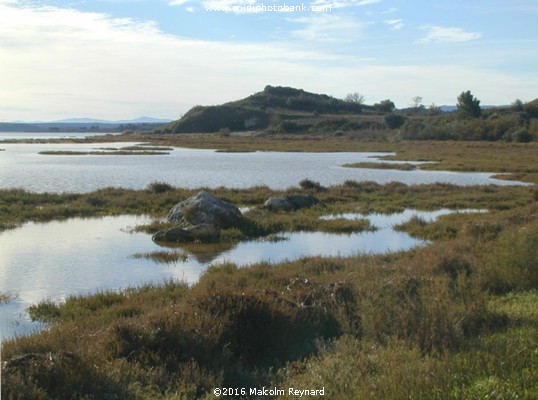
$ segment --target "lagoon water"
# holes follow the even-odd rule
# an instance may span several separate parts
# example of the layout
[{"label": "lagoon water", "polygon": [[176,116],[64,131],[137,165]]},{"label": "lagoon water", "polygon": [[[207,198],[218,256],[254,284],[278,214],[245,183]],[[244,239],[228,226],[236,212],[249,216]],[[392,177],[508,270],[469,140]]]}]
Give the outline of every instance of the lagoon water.
[{"label": "lagoon water", "polygon": [[[26,308],[45,299],[60,301],[73,294],[84,294],[107,289],[113,290],[171,279],[182,279],[192,284],[208,266],[228,261],[243,265],[264,261],[274,262],[306,256],[348,256],[358,253],[378,253],[407,249],[424,243],[403,233],[392,230],[391,226],[416,215],[429,219],[450,211],[442,210],[435,213],[422,213],[409,210],[401,214],[368,216],[373,224],[381,229],[374,232],[346,235],[301,232],[292,234],[284,233],[285,240],[277,242],[246,241],[229,247],[200,245],[184,247],[189,256],[186,261],[173,264],[158,264],[146,259],[133,259],[132,254],[162,250],[147,234],[129,232],[128,228],[146,222],[144,217],[125,216],[57,221],[42,224],[28,223],[17,229],[0,232],[0,293],[9,293],[14,297],[6,304],[0,304],[0,326],[2,338],[27,333],[40,327],[28,319]],[[442,182],[460,185],[490,184],[503,185],[519,185],[525,183],[492,179],[488,173],[465,173],[434,171],[409,171],[344,168],[342,164],[369,161],[388,153],[304,153],[282,152],[224,153],[214,151],[177,148],[167,155],[89,155],[85,156],[41,155],[40,151],[88,151],[104,147],[123,147],[134,143],[74,144],[0,143],[0,188],[20,188],[37,192],[86,192],[105,187],[143,188],[155,181],[163,181],[176,186],[188,188],[223,186],[241,188],[263,185],[278,189],[296,186],[303,179],[308,178],[328,186],[351,180],[384,183],[395,181],[411,184]],[[353,219],[357,215],[343,215]]]},{"label": "lagoon water", "polygon": [[191,188],[213,188],[221,186],[236,188],[245,188],[262,185],[275,189],[295,188],[302,179],[311,179],[327,186],[343,183],[347,180],[373,181],[381,184],[396,181],[408,184],[423,184],[439,182],[461,185],[525,185],[521,182],[493,179],[489,173],[475,173],[414,170],[410,171],[346,168],[344,164],[375,160],[379,157],[390,153],[333,152],[329,153],[279,152],[226,153],[207,150],[176,148],[167,155],[43,155],[38,153],[42,151],[90,151],[104,147],[122,147],[134,143],[80,144],[24,144],[0,143],[0,184],[0,188],[22,188],[37,192],[87,192],[106,187],[118,187],[140,189],[155,181],[163,181],[178,187]]},{"label": "lagoon water", "polygon": [[[204,245],[186,245],[177,249],[164,248],[153,242],[149,234],[131,232],[133,227],[150,221],[145,217],[124,215],[116,217],[90,218],[80,218],[44,223],[28,223],[17,229],[0,232],[0,293],[10,293],[13,297],[7,304],[0,304],[0,328],[3,339],[30,332],[41,327],[30,321],[26,312],[27,307],[46,299],[57,301],[65,300],[69,295],[90,293],[100,290],[115,290],[142,285],[149,282],[158,283],[171,279],[183,280],[193,284],[208,266],[229,262],[244,266],[263,261],[275,263],[307,256],[350,256],[360,253],[377,253],[404,250],[426,243],[401,232],[394,231],[391,226],[405,221],[415,215],[429,221],[454,211],[444,209],[431,212],[409,210],[391,215],[375,214],[366,217],[379,229],[375,231],[350,234],[332,234],[313,232],[281,233],[284,240],[273,242],[252,240],[226,246]],[[188,255],[187,259],[170,264],[157,263],[152,260],[133,258],[134,253],[154,252],[159,250],[180,251]],[[365,218],[358,214],[347,214],[339,217],[352,218]]]}]

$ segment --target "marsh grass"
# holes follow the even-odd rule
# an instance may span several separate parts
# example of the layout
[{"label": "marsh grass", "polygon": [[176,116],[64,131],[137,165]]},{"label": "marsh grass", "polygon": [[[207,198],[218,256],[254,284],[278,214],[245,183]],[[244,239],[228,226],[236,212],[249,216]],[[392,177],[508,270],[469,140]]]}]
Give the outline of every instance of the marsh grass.
[{"label": "marsh grass", "polygon": [[[89,296],[72,296],[63,303],[44,301],[28,310],[34,319],[51,323],[51,329],[4,342],[2,350],[2,395],[8,398],[210,399],[213,387],[232,386],[325,387],[327,398],[338,400],[356,399],[538,399],[538,362],[537,269],[538,207],[535,188],[486,186],[465,188],[440,184],[412,186],[350,181],[317,193],[324,206],[291,213],[273,213],[259,207],[267,197],[311,190],[298,188],[277,192],[261,186],[247,190],[215,189],[214,194],[235,204],[254,207],[247,215],[262,230],[321,229],[320,215],[362,211],[399,211],[409,208],[431,210],[441,207],[488,209],[489,213],[448,215],[430,223],[416,219],[401,228],[434,241],[428,246],[399,253],[332,258],[312,257],[276,264],[260,263],[244,268],[229,263],[209,267],[195,286],[173,281],[115,292],[104,292]],[[1,191],[2,209],[0,224],[17,224],[25,221],[131,212],[162,217],[173,205],[197,192],[175,188],[158,193],[150,188],[140,191],[108,189],[81,195],[34,194],[23,191]],[[443,143],[400,144],[387,142],[384,149],[399,146],[399,158],[435,157],[446,166],[461,163],[461,169],[536,169],[535,144]],[[381,144],[338,141],[335,146],[362,145],[370,150]],[[245,138],[244,147],[278,143],[274,138],[248,142]],[[233,137],[210,139],[233,146],[243,141]],[[328,145],[308,138],[302,148]],[[242,231],[226,232],[230,239],[246,233]],[[300,143],[288,141],[278,144],[283,148]],[[528,180],[537,179],[533,172],[524,172]],[[193,138],[177,138],[177,143]]]},{"label": "marsh grass", "polygon": [[[118,292],[104,292],[89,296],[72,296],[64,303],[42,302],[29,311],[33,318],[54,323],[49,331],[9,341],[4,346],[3,394],[26,393],[44,393],[49,398],[64,398],[72,395],[101,397],[106,392],[113,398],[167,398],[163,393],[181,393],[191,399],[208,398],[213,387],[233,385],[247,386],[270,385],[297,387],[324,387],[332,399],[367,398],[399,399],[404,398],[482,398],[493,393],[530,399],[538,393],[535,352],[529,351],[536,342],[537,316],[535,310],[536,292],[514,292],[504,297],[493,297],[482,289],[482,274],[487,252],[481,251],[485,243],[497,247],[505,241],[520,240],[527,253],[519,255],[523,266],[533,253],[528,238],[502,234],[494,238],[470,240],[469,231],[459,230],[456,238],[404,253],[346,258],[307,258],[275,265],[263,263],[244,268],[231,264],[210,267],[194,287],[172,282]],[[505,212],[516,232],[527,231],[537,217],[517,218],[514,213]],[[77,367],[100,384],[77,386]],[[61,390],[47,385],[52,378],[62,381]],[[472,217],[490,218],[486,213]]]},{"label": "marsh grass", "polygon": [[140,148],[136,151],[128,150],[106,151],[86,151],[88,152],[80,151],[41,151],[37,154],[44,155],[51,155],[72,156],[99,155],[108,156],[112,155],[116,156],[133,155],[168,155],[170,152],[160,151],[155,151],[145,150],[144,148]]},{"label": "marsh grass", "polygon": [[170,264],[179,262],[183,262],[187,261],[188,257],[188,253],[184,252],[172,251],[153,251],[155,252],[136,253],[131,256],[135,259],[146,259],[151,260],[157,263],[165,263]]},{"label": "marsh grass", "polygon": [[119,148],[119,150],[124,151],[133,151],[137,152],[142,151],[148,151],[167,152],[175,150],[171,147],[157,146],[144,145],[146,144],[143,145],[127,146]]},{"label": "marsh grass", "polygon": [[0,304],[5,304],[9,302],[13,297],[11,294],[7,293],[0,292]]},{"label": "marsh grass", "polygon": [[[311,193],[311,191],[298,188],[291,188],[286,191],[271,190],[264,186],[247,189],[237,189],[215,188],[211,193],[238,206],[247,206],[252,208],[247,214],[249,219],[260,220],[261,228],[266,228],[272,225],[282,225],[281,230],[296,229],[292,226],[311,224],[315,230],[324,223],[313,221],[323,214],[335,214],[345,212],[356,212],[358,208],[362,213],[375,212],[398,212],[410,207],[418,209],[433,210],[440,207],[457,209],[476,208],[495,210],[511,209],[535,202],[535,189],[524,187],[499,187],[495,186],[465,187],[443,184],[418,185],[410,186],[398,183],[380,185],[373,182],[362,182],[348,181],[341,185],[333,186],[316,194],[324,206],[317,206],[309,210],[292,213],[281,213],[263,214],[262,205],[271,196],[281,196],[298,193]],[[197,193],[200,189],[188,190],[174,187],[164,182],[155,182],[143,190],[107,188],[84,194],[69,194],[33,193],[19,189],[0,189],[0,197],[2,201],[0,217],[0,228],[7,229],[28,221],[42,222],[73,217],[82,217],[125,214],[145,214],[163,218],[175,204]],[[273,219],[274,223],[266,220]]]},{"label": "marsh grass", "polygon": [[416,165],[408,163],[397,163],[375,162],[360,162],[358,163],[344,164],[343,167],[354,168],[380,169],[387,169],[405,171],[411,171],[420,168]]}]

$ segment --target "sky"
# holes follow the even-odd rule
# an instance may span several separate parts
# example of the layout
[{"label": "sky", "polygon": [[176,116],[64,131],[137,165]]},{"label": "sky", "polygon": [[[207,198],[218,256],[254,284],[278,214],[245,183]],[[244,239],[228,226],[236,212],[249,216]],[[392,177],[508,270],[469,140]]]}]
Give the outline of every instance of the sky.
[{"label": "sky", "polygon": [[361,93],[368,105],[390,98],[400,109],[409,106],[416,95],[422,97],[424,105],[454,105],[460,92],[469,90],[485,105],[505,105],[519,99],[525,102],[538,98],[538,1],[533,0],[275,0],[68,0],[0,0],[0,121],[46,121],[83,117],[117,120],[147,116],[177,119],[195,105],[214,105],[240,99],[262,90],[266,85],[289,86],[342,99],[349,93]]}]

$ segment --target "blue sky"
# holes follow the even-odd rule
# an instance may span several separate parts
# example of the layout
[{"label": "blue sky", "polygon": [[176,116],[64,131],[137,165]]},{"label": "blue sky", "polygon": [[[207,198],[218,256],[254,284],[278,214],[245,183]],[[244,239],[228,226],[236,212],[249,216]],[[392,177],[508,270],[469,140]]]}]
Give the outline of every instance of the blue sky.
[{"label": "blue sky", "polygon": [[[534,0],[413,1],[397,0],[255,0],[250,6],[266,7],[262,12],[252,12],[242,0],[39,0],[0,0],[0,121],[27,120],[51,120],[75,117],[123,119],[145,115],[176,119],[196,104],[209,105],[239,99],[261,90],[266,85],[291,86],[340,98],[351,92],[362,93],[368,105],[389,98],[399,107],[407,107],[415,96],[423,97],[424,104],[455,104],[458,93],[468,89],[486,105],[508,104],[517,99],[529,102],[538,96],[538,3]],[[272,6],[300,6],[294,11],[273,11]],[[209,11],[220,7],[227,11]]]}]

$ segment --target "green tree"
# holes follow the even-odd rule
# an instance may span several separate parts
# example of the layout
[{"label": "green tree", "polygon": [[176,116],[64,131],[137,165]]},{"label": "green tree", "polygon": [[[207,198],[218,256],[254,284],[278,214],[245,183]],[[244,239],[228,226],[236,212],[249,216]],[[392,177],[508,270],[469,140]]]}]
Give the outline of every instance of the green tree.
[{"label": "green tree", "polygon": [[433,116],[434,115],[438,115],[442,114],[442,112],[441,108],[434,103],[432,103],[428,108],[428,114]]},{"label": "green tree", "polygon": [[512,108],[516,111],[520,112],[524,110],[524,104],[520,99],[516,99],[512,104]]},{"label": "green tree", "polygon": [[414,110],[415,113],[418,113],[419,110],[422,106],[423,108],[422,104],[423,98],[420,96],[416,96],[411,99],[411,102],[412,100],[411,106]]},{"label": "green tree", "polygon": [[387,99],[385,100],[384,100],[379,103],[374,104],[374,109],[375,109],[382,112],[390,113],[395,110],[395,105],[391,100]]},{"label": "green tree", "polygon": [[355,103],[360,105],[364,104],[365,100],[365,96],[356,92],[354,93],[350,93],[346,95],[345,100],[347,102]]},{"label": "green tree", "polygon": [[481,116],[480,100],[474,97],[472,93],[468,90],[469,91],[463,92],[459,95],[457,99],[458,101],[457,105],[458,111],[462,116],[474,118]]}]

